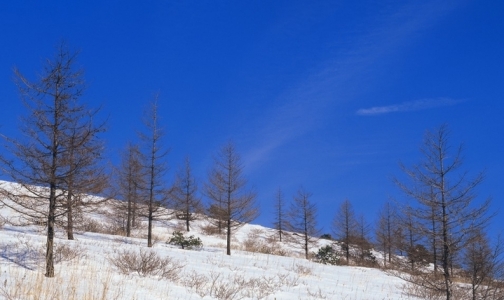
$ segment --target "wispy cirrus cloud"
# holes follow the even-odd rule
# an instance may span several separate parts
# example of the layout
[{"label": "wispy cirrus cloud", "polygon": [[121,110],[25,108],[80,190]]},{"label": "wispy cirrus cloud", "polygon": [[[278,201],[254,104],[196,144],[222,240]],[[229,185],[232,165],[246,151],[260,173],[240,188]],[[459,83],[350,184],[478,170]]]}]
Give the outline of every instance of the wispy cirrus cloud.
[{"label": "wispy cirrus cloud", "polygon": [[422,99],[414,101],[403,102],[403,103],[386,106],[380,106],[368,108],[360,109],[356,112],[357,115],[366,116],[379,115],[398,112],[403,112],[423,110],[435,108],[439,107],[450,106],[455,105],[464,101],[465,100],[461,100],[449,98],[444,98],[434,98]]},{"label": "wispy cirrus cloud", "polygon": [[[401,49],[421,31],[432,26],[452,9],[452,5],[447,5],[432,1],[422,5],[406,5],[383,13],[369,29],[358,33],[350,42],[341,48],[338,55],[322,64],[303,80],[299,81],[296,85],[280,94],[274,102],[277,103],[261,117],[250,136],[257,136],[256,144],[250,148],[248,152],[244,154],[244,160],[247,165],[256,167],[266,160],[277,149],[319,126],[326,120],[331,117],[331,112],[336,105],[344,101],[349,101],[363,90],[363,78],[373,77],[377,62],[382,62]],[[435,100],[446,106],[452,100],[445,98],[429,99],[400,104],[396,111],[409,109],[428,106],[428,102]],[[386,110],[393,111],[394,107],[384,107],[359,110],[358,114],[371,115],[372,110]],[[437,106],[430,102],[430,107]]]}]

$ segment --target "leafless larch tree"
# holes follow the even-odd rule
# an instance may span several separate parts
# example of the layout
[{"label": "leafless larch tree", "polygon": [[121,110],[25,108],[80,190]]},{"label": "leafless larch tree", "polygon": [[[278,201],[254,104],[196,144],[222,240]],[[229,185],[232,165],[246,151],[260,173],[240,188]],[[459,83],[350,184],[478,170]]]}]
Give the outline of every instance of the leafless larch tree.
[{"label": "leafless larch tree", "polygon": [[116,194],[120,197],[122,201],[118,202],[116,207],[117,213],[116,217],[121,224],[122,228],[126,231],[126,237],[130,237],[132,228],[136,227],[137,216],[139,215],[140,205],[144,204],[145,194],[146,177],[145,168],[143,168],[142,163],[145,159],[142,154],[138,146],[131,143],[129,143],[122,156],[121,164],[116,170],[116,181],[117,189]]},{"label": "leafless larch tree", "polygon": [[103,180],[101,168],[96,167],[97,159],[101,158],[102,144],[97,140],[97,136],[104,128],[100,126],[94,127],[93,118],[96,111],[89,111],[79,102],[84,86],[82,71],[74,69],[77,54],[69,51],[65,43],[60,43],[54,59],[46,61],[42,75],[35,81],[30,81],[15,68],[16,81],[24,104],[29,113],[23,119],[21,130],[25,138],[14,139],[4,136],[7,150],[13,156],[1,158],[3,172],[19,185],[2,186],[3,204],[20,213],[25,221],[47,225],[46,264],[45,277],[54,277],[54,255],[53,251],[55,227],[59,218],[66,215],[68,219],[67,229],[70,239],[72,235],[72,208],[83,204],[81,194],[91,192],[100,192],[102,185],[94,180]]},{"label": "leafless larch tree", "polygon": [[289,216],[288,227],[289,231],[293,232],[293,237],[292,241],[301,246],[304,251],[306,259],[309,259],[309,251],[310,245],[314,243],[318,238],[317,237],[321,234],[317,224],[317,209],[316,204],[309,199],[313,195],[301,188],[297,192],[293,199],[288,215]]},{"label": "leafless larch tree", "polygon": [[168,198],[168,193],[164,183],[164,176],[167,170],[167,165],[165,159],[169,150],[164,150],[161,144],[162,138],[164,135],[159,123],[158,104],[158,95],[155,95],[154,100],[150,103],[150,107],[147,111],[144,120],[147,130],[140,135],[144,143],[144,148],[145,152],[143,156],[145,160],[142,165],[145,170],[145,178],[146,184],[144,188],[147,198],[145,204],[147,208],[146,215],[148,222],[147,246],[152,247],[152,224],[155,219],[160,216],[160,209],[166,207],[166,202]]},{"label": "leafless larch tree", "polygon": [[256,197],[255,193],[247,189],[247,182],[243,174],[243,168],[238,154],[233,143],[229,142],[222,148],[214,159],[214,164],[209,174],[209,178],[205,188],[205,193],[210,200],[210,204],[214,209],[210,209],[211,217],[218,220],[220,224],[224,225],[226,230],[227,249],[226,251],[227,255],[231,255],[231,242],[232,232],[237,228],[255,219],[258,215],[259,211],[256,202]]},{"label": "leafless larch tree", "polygon": [[[447,300],[453,299],[453,266],[462,250],[472,241],[477,238],[480,231],[488,222],[491,216],[488,212],[490,200],[477,201],[475,190],[483,179],[483,174],[481,173],[470,179],[467,172],[459,171],[462,164],[462,145],[454,149],[449,145],[449,131],[445,124],[434,130],[426,133],[421,151],[424,159],[418,164],[410,168],[402,167],[410,182],[395,180],[399,187],[415,202],[412,206],[411,212],[418,225],[424,231],[422,236],[429,237],[439,244],[439,257],[442,277],[425,274],[418,274],[414,283],[419,284],[423,287],[443,294]],[[432,226],[433,222],[437,226]]]},{"label": "leafless larch tree", "polygon": [[177,171],[175,182],[170,192],[171,198],[171,205],[175,210],[176,217],[185,222],[186,230],[188,233],[190,230],[190,222],[196,220],[197,214],[201,214],[204,210],[201,200],[197,195],[198,187],[196,180],[193,175],[189,157],[186,157],[182,168]]},{"label": "leafless larch tree", "polygon": [[274,220],[273,224],[274,228],[277,232],[278,233],[279,241],[282,242],[282,235],[284,235],[287,220],[286,217],[286,211],[285,200],[281,189],[279,188],[276,193],[275,197],[274,208]]},{"label": "leafless larch tree", "polygon": [[386,202],[379,215],[378,223],[376,227],[375,234],[378,247],[382,250],[383,254],[383,263],[384,267],[387,267],[387,264],[391,264],[395,249],[396,242],[396,238],[395,234],[398,229],[398,225],[396,216],[396,212],[393,206],[388,202]]},{"label": "leafless larch tree", "polygon": [[345,199],[339,208],[334,217],[332,225],[332,230],[335,235],[336,239],[342,243],[342,247],[345,254],[347,265],[350,261],[350,252],[351,244],[355,242],[357,235],[358,237],[357,224],[358,224],[355,215],[351,202],[347,199]]}]

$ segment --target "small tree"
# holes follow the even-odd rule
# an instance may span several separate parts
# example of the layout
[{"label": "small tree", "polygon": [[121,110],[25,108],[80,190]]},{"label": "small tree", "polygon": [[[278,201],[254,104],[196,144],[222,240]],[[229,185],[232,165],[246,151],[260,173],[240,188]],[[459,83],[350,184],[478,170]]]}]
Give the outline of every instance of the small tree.
[{"label": "small tree", "polygon": [[417,266],[424,267],[429,264],[431,259],[431,255],[425,246],[417,243],[410,246],[409,245],[407,249],[406,250],[407,257],[411,265],[411,272],[414,272],[416,270]]},{"label": "small tree", "polygon": [[279,188],[276,194],[274,208],[274,215],[275,217],[273,225],[275,230],[277,231],[279,237],[279,241],[282,242],[282,236],[284,232],[286,224],[285,211],[285,200],[283,196],[283,194],[280,188]]},{"label": "small tree", "polygon": [[231,239],[233,230],[255,219],[258,214],[258,210],[255,199],[255,193],[246,190],[246,180],[243,175],[243,167],[240,161],[240,157],[236,152],[234,144],[230,142],[223,147],[214,159],[214,164],[209,174],[208,182],[205,187],[206,194],[211,202],[210,211],[213,212],[212,216],[218,219],[219,223],[225,226],[226,230],[227,249],[226,251],[227,255],[231,255]]},{"label": "small tree", "polygon": [[394,230],[398,228],[395,215],[395,211],[389,202],[387,202],[380,213],[376,230],[376,239],[379,246],[383,252],[383,263],[385,268],[387,265],[387,260],[389,264],[392,262],[392,257],[394,252],[395,244]]},{"label": "small tree", "polygon": [[190,232],[190,222],[197,219],[196,218],[197,213],[201,213],[203,210],[203,206],[200,198],[196,195],[197,189],[197,184],[195,179],[192,174],[190,163],[190,159],[186,156],[184,167],[177,172],[175,183],[171,192],[172,205],[176,211],[176,217],[181,220],[185,220],[186,232]]},{"label": "small tree", "polygon": [[195,237],[192,235],[186,238],[181,232],[177,231],[173,232],[173,237],[166,243],[179,246],[183,249],[200,249],[203,245],[201,240],[199,237]]},{"label": "small tree", "polygon": [[362,265],[373,265],[376,263],[376,259],[371,252],[373,247],[370,241],[369,237],[370,225],[366,221],[363,215],[359,215],[361,216],[356,220],[356,230],[357,234],[354,242],[356,246],[358,251],[357,262]]},{"label": "small tree", "polygon": [[318,251],[315,255],[315,261],[324,264],[334,265],[338,265],[341,263],[340,260],[340,256],[338,252],[331,245],[327,245],[318,249]]},{"label": "small tree", "polygon": [[306,259],[309,259],[309,246],[316,241],[316,237],[320,235],[320,231],[317,225],[317,209],[315,204],[310,201],[311,193],[307,192],[302,188],[297,191],[290,208],[288,216],[289,216],[288,229],[294,233],[294,242],[301,246],[304,251]]},{"label": "small tree", "polygon": [[499,239],[494,247],[492,247],[485,232],[479,231],[466,247],[463,252],[463,267],[469,280],[471,287],[471,295],[473,300],[486,299],[504,299],[504,290],[497,284],[502,282],[503,278],[499,278],[504,274],[504,264],[501,257],[502,256],[503,244]]},{"label": "small tree", "polygon": [[[397,228],[394,231],[394,244],[397,249],[407,254],[411,272],[415,271],[417,266],[423,266],[427,263],[434,262],[431,254],[421,242],[422,238],[419,234],[422,230],[416,227],[419,226],[412,217],[412,213],[408,210],[412,208],[406,208],[406,211],[401,214],[397,214],[395,219]],[[436,266],[433,271],[436,273]]]},{"label": "small tree", "polygon": [[142,193],[146,191],[141,187],[145,187],[145,170],[142,166],[143,157],[138,146],[133,144],[129,143],[123,154],[120,167],[116,169],[118,194],[123,201],[118,203],[117,209],[120,221],[125,218],[125,229],[127,238],[131,236],[131,229],[136,227],[136,220],[138,213],[138,206],[145,197]]},{"label": "small tree", "polygon": [[349,264],[350,258],[350,244],[354,243],[358,234],[357,228],[358,224],[356,220],[352,205],[348,199],[345,199],[341,205],[335,216],[333,220],[332,228],[337,240],[341,242],[344,251],[347,265]]},{"label": "small tree", "polygon": [[75,215],[81,213],[85,210],[93,209],[101,203],[105,202],[109,198],[91,197],[88,195],[98,195],[104,192],[109,186],[109,178],[104,169],[103,164],[99,165],[103,148],[103,143],[97,139],[98,134],[104,131],[104,125],[94,126],[92,119],[98,111],[90,112],[83,106],[73,108],[73,116],[70,127],[67,131],[67,151],[63,161],[68,170],[64,186],[62,186],[67,192],[64,202],[62,206],[66,207],[66,227],[67,237],[70,241],[74,239],[73,232]]}]

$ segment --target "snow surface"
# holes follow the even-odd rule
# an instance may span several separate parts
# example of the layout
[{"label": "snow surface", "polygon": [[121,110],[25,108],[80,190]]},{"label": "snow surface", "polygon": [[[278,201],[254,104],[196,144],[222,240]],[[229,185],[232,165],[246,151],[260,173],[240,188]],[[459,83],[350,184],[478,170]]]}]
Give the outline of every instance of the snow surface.
[{"label": "snow surface", "polygon": [[[55,248],[66,249],[71,253],[78,253],[75,258],[56,263],[56,278],[44,278],[45,228],[38,226],[16,226],[5,224],[0,228],[0,299],[279,299],[417,299],[403,293],[404,282],[400,279],[386,274],[379,269],[356,267],[323,265],[304,259],[301,250],[290,244],[273,241],[274,230],[257,225],[244,225],[233,235],[232,256],[225,255],[225,236],[206,236],[201,228],[206,225],[206,221],[193,221],[190,234],[200,237],[205,246],[200,250],[183,250],[166,243],[173,231],[185,228],[180,220],[155,221],[153,233],[157,241],[151,249],[146,247],[146,229],[135,230],[134,238],[87,232],[77,232],[73,241],[66,240],[64,230],[58,229],[55,244]],[[123,251],[154,251],[161,257],[170,257],[176,264],[184,266],[177,272],[178,278],[167,279],[154,276],[143,277],[135,273],[127,275],[122,274],[110,261]],[[246,241],[270,245],[283,249],[290,256],[283,256],[243,251]],[[111,221],[97,210],[92,217],[103,224]],[[15,213],[4,207],[0,209],[1,218],[13,218]],[[328,242],[321,240],[312,251]]]}]

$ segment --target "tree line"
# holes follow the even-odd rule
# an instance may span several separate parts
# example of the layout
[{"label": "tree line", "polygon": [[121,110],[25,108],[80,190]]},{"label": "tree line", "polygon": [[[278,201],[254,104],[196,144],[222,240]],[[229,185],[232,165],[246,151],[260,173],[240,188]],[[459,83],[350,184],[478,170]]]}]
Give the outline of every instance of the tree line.
[{"label": "tree line", "polygon": [[[123,151],[120,164],[111,171],[106,171],[103,154],[104,145],[99,136],[105,131],[105,124],[94,122],[99,109],[90,109],[80,102],[85,86],[82,71],[74,68],[78,53],[70,51],[65,43],[60,43],[54,58],[46,61],[42,74],[36,81],[30,81],[16,68],[14,72],[21,99],[27,110],[20,131],[27,138],[17,139],[2,135],[8,155],[0,156],[1,171],[18,184],[19,188],[0,187],[2,204],[20,213],[23,222],[42,224],[47,227],[46,262],[45,277],[54,277],[54,235],[56,226],[64,227],[69,240],[73,239],[73,229],[84,213],[110,199],[117,198],[114,214],[124,230],[124,235],[129,236],[141,221],[147,221],[147,247],[153,246],[152,225],[155,220],[174,218],[182,220],[186,231],[190,231],[192,221],[203,215],[208,215],[216,232],[226,234],[226,254],[231,255],[232,236],[237,228],[254,220],[259,214],[255,191],[248,187],[240,157],[233,143],[229,141],[214,157],[213,164],[203,185],[199,186],[192,172],[190,157],[186,158],[182,167],[176,173],[174,183],[168,186],[165,182],[167,148],[162,145],[164,136],[158,112],[158,95],[154,96],[143,119],[145,125],[137,143],[129,143]],[[472,299],[496,299],[496,283],[502,280],[501,243],[492,245],[486,228],[494,215],[490,210],[490,200],[477,201],[476,189],[484,177],[482,172],[473,177],[462,170],[462,147],[451,148],[448,126],[444,125],[426,133],[421,151],[421,162],[410,167],[400,165],[405,179],[394,179],[397,186],[404,192],[405,200],[387,202],[380,213],[376,225],[372,226],[361,216],[356,215],[349,200],[344,200],[336,211],[332,226],[332,234],[322,235],[317,223],[317,207],[311,193],[300,187],[288,205],[281,188],[272,198],[274,209],[273,223],[280,242],[296,243],[308,259],[312,257],[311,249],[319,237],[335,241],[324,252],[337,251],[339,263],[368,265],[378,264],[371,250],[378,249],[382,256],[382,267],[399,270],[398,276],[448,299],[454,299],[454,281],[463,278],[470,282]],[[202,193],[209,202],[206,206],[200,196]]]},{"label": "tree line", "polygon": [[[325,234],[320,237],[335,241],[315,254],[318,261],[325,263],[370,266],[379,266],[408,282],[417,296],[428,299],[504,299],[504,280],[503,243],[499,238],[492,243],[487,229],[495,213],[490,210],[490,198],[478,202],[476,190],[483,180],[485,174],[479,173],[472,177],[462,169],[462,147],[451,147],[448,125],[442,125],[436,129],[427,131],[420,151],[422,155],[419,163],[409,167],[402,165],[403,179],[393,179],[404,195],[404,199],[386,202],[380,212],[374,226],[366,222],[363,216],[357,216],[349,199],[344,200],[336,211],[331,228],[333,236]],[[290,209],[284,213],[285,204],[280,190],[276,196],[275,215],[276,220],[274,224],[279,239],[285,239],[285,230],[301,234],[301,244],[308,259],[310,244],[315,245],[313,237],[318,236],[316,213],[316,203],[310,200],[311,193],[301,190],[294,197]],[[379,262],[371,250],[378,250],[382,258]],[[464,282],[469,288],[463,288],[457,283]],[[374,232],[374,241],[370,236]]]},{"label": "tree line", "polygon": [[37,80],[31,81],[18,70],[14,72],[21,99],[28,112],[20,129],[24,138],[3,137],[6,155],[0,156],[1,172],[19,185],[0,186],[1,204],[19,213],[21,217],[17,224],[39,224],[47,227],[46,268],[45,277],[54,277],[54,241],[56,226],[66,229],[68,240],[73,240],[74,226],[87,210],[92,210],[102,203],[114,198],[123,200],[114,206],[115,214],[119,213],[119,219],[125,219],[125,236],[131,236],[131,230],[139,224],[139,219],[147,221],[147,247],[153,247],[152,223],[157,219],[175,217],[185,221],[186,231],[190,231],[190,223],[199,214],[207,212],[216,222],[216,226],[227,233],[227,254],[231,255],[231,235],[236,228],[256,218],[258,214],[255,192],[247,189],[240,158],[232,141],[225,145],[215,157],[204,192],[211,203],[207,211],[197,193],[198,186],[191,170],[190,159],[186,158],[184,166],[178,171],[173,185],[168,188],[165,182],[167,149],[161,144],[164,134],[159,119],[157,94],[143,117],[145,128],[139,136],[141,143],[129,143],[123,153],[120,165],[106,172],[103,154],[104,146],[99,135],[105,131],[105,124],[97,124],[94,120],[99,110],[90,109],[80,102],[85,86],[82,70],[74,68],[78,52],[72,52],[64,42],[58,46],[55,58],[46,60],[42,74]]}]

